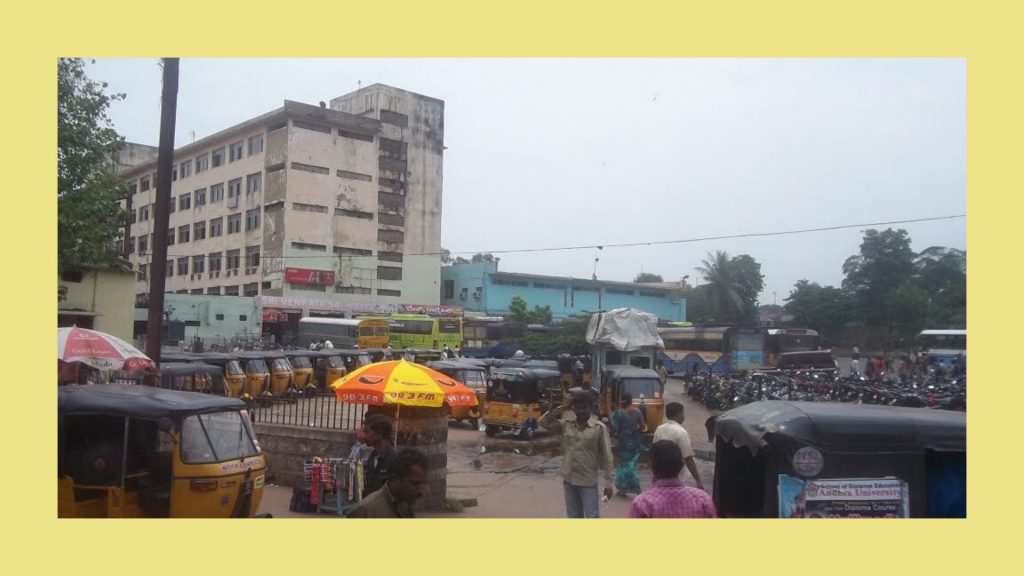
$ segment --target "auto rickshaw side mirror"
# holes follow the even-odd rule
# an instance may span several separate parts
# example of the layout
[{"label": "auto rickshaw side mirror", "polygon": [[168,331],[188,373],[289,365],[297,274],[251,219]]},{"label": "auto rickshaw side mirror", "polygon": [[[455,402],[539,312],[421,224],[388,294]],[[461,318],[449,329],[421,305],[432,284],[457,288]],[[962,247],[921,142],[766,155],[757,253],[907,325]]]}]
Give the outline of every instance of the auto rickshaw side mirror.
[{"label": "auto rickshaw side mirror", "polygon": [[174,426],[174,422],[169,418],[165,417],[161,417],[157,422],[158,429],[162,432],[169,433],[173,430]]}]

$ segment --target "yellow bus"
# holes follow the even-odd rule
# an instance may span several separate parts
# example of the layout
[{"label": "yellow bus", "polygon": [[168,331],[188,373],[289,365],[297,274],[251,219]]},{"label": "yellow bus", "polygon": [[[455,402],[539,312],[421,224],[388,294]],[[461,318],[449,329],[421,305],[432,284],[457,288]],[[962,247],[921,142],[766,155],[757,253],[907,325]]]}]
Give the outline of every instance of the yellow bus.
[{"label": "yellow bus", "polygon": [[401,350],[407,348],[440,350],[446,345],[453,350],[462,346],[462,317],[434,317],[424,314],[393,314],[388,317],[390,334],[390,342],[393,348]]},{"label": "yellow bus", "polygon": [[299,346],[306,347],[322,340],[329,340],[335,348],[353,348],[357,345],[361,348],[383,348],[389,343],[389,322],[387,318],[365,318],[349,319],[322,317],[307,317],[300,319],[297,340]]}]

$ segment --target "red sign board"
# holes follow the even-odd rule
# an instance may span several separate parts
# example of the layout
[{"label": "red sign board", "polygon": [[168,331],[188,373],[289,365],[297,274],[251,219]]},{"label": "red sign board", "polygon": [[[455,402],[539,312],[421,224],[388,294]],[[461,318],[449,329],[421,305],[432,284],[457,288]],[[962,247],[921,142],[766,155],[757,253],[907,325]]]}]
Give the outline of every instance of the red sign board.
[{"label": "red sign board", "polygon": [[296,268],[285,268],[285,278],[287,282],[297,284],[326,285],[335,285],[335,273],[330,271]]}]

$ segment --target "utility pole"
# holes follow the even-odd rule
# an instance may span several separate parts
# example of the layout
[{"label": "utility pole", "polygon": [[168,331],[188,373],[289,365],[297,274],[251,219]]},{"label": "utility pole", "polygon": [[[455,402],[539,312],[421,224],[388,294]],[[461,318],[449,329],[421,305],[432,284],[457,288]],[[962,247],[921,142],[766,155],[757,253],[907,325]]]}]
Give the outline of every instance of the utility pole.
[{"label": "utility pole", "polygon": [[156,363],[160,363],[161,337],[166,277],[167,247],[167,239],[169,223],[169,204],[171,196],[171,175],[173,160],[179,68],[179,58],[163,58],[163,82],[161,119],[156,190],[156,199],[154,209],[154,230],[152,251],[150,292],[148,313],[146,353]]}]

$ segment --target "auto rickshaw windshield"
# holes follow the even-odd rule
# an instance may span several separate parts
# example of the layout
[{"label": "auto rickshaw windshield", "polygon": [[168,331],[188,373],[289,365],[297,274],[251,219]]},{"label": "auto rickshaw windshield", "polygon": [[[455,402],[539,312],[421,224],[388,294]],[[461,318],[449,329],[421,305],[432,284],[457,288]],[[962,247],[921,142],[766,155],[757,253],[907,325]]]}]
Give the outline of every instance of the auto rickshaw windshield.
[{"label": "auto rickshaw windshield", "polygon": [[343,357],[339,356],[329,356],[327,360],[328,365],[333,368],[346,368]]},{"label": "auto rickshaw windshield", "polygon": [[241,367],[238,361],[232,360],[225,364],[225,373],[232,375],[243,375],[244,371]]},{"label": "auto rickshaw windshield", "polygon": [[288,360],[283,358],[278,358],[273,360],[273,366],[276,371],[291,371],[292,367]]},{"label": "auto rickshaw windshield", "polygon": [[183,420],[181,453],[182,461],[188,464],[204,464],[230,461],[258,455],[259,451],[253,440],[254,436],[248,419],[243,417],[240,411],[225,411],[191,416]]},{"label": "auto rickshaw windshield", "polygon": [[519,403],[530,403],[537,402],[542,394],[538,388],[539,382],[535,380],[507,380],[497,379],[488,384],[487,393],[487,397],[488,401],[508,402]]},{"label": "auto rickshaw windshield", "polygon": [[247,361],[246,368],[248,372],[255,373],[265,373],[269,372],[266,363],[261,359],[251,359]]},{"label": "auto rickshaw windshield", "polygon": [[476,389],[481,389],[486,387],[486,379],[482,370],[458,370],[456,377],[457,379],[468,387]]},{"label": "auto rickshaw windshield", "polygon": [[660,395],[659,380],[651,378],[624,378],[621,383],[621,390],[631,395],[634,400],[638,399],[642,396],[649,399],[654,398]]},{"label": "auto rickshaw windshield", "polygon": [[303,368],[307,369],[312,367],[310,360],[306,357],[297,356],[291,358],[291,364],[296,368]]}]

